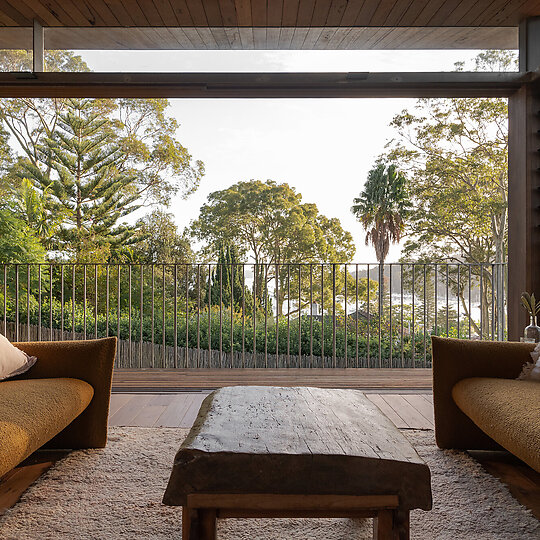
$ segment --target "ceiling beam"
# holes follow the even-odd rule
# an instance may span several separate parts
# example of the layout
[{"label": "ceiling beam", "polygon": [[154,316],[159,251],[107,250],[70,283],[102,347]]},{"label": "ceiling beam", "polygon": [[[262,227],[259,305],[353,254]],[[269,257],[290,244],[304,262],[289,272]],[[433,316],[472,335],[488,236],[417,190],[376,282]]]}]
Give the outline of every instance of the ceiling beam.
[{"label": "ceiling beam", "polygon": [[412,73],[183,73],[92,73],[0,73],[0,97],[80,97],[107,98],[119,97],[142,98],[160,97],[169,98],[337,98],[472,97],[503,97],[510,96],[532,77],[529,73],[460,72]]}]

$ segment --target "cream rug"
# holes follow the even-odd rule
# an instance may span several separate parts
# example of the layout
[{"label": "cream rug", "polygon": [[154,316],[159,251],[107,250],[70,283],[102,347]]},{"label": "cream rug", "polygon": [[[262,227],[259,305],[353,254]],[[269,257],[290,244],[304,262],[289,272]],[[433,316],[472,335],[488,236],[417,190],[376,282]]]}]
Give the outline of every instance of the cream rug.
[{"label": "cream rug", "polygon": [[[45,474],[29,489],[18,504],[0,519],[0,538],[14,540],[74,539],[78,540],[115,539],[181,539],[181,509],[163,506],[161,500],[175,453],[188,430],[164,428],[111,428],[108,448],[73,452]],[[431,512],[415,511],[411,514],[411,535],[413,539],[527,540],[540,538],[540,523],[510,495],[505,486],[489,475],[465,453],[438,450],[434,444],[433,432],[403,431],[431,468],[434,508]],[[281,519],[277,520],[224,520],[219,523],[219,540],[345,540],[371,538],[372,520]]]}]

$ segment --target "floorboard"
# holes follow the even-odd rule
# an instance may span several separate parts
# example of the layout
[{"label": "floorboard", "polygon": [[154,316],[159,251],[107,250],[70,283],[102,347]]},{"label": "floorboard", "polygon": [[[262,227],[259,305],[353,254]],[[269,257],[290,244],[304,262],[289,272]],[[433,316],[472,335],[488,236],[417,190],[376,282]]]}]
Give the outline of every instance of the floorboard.
[{"label": "floorboard", "polygon": [[158,393],[203,390],[213,390],[224,386],[241,385],[304,386],[312,386],[328,388],[353,388],[365,390],[397,391],[404,392],[432,392],[432,369],[378,369],[374,368],[324,369],[319,368],[307,369],[264,369],[116,369],[113,376],[113,392],[125,393],[134,392]]}]

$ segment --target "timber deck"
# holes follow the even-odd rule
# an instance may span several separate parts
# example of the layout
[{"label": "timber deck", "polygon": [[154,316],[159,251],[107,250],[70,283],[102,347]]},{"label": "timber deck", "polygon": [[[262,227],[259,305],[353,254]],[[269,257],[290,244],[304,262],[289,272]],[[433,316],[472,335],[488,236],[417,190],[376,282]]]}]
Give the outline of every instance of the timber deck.
[{"label": "timber deck", "polygon": [[116,369],[113,375],[113,392],[183,392],[195,390],[214,390],[225,386],[244,385],[279,386],[309,386],[325,388],[347,388],[388,392],[392,391],[430,393],[432,388],[432,370],[424,368],[382,368],[308,368],[298,369],[294,368],[274,369],[259,368],[255,369],[221,369]]}]

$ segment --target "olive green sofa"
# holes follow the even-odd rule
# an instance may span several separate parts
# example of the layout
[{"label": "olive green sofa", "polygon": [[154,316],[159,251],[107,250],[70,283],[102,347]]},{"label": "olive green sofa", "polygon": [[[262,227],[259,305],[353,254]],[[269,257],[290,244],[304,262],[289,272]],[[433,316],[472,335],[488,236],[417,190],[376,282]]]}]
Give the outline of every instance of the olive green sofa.
[{"label": "olive green sofa", "polygon": [[26,342],[13,344],[28,354],[38,358],[36,364],[27,372],[11,379],[0,381],[0,478],[40,447],[73,449],[105,447],[107,439],[107,428],[113,366],[116,352],[116,337],[95,340],[52,342]]},{"label": "olive green sofa", "polygon": [[477,341],[432,337],[433,361],[433,389],[435,420],[435,433],[438,446],[445,449],[463,449],[490,450],[503,448],[514,454],[540,473],[540,383],[536,381],[516,380],[524,364],[531,361],[530,353],[536,344],[508,342]]}]

